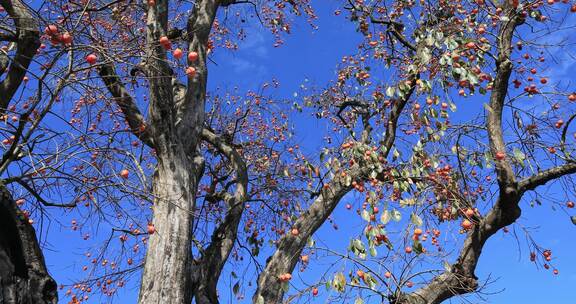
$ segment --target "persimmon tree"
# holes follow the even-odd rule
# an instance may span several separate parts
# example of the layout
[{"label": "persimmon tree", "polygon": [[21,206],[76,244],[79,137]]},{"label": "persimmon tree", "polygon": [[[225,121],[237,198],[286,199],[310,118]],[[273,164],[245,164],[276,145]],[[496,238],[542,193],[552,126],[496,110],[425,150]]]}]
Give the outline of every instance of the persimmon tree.
[{"label": "persimmon tree", "polygon": [[[282,43],[281,33],[290,31],[290,14],[315,17],[306,1],[252,3],[241,1],[149,1],[142,2],[97,1],[79,2],[47,1],[39,4],[32,18],[36,33],[42,26],[42,59],[40,69],[60,80],[61,85],[51,92],[48,104],[63,101],[61,116],[47,106],[45,112],[53,114],[64,126],[52,123],[50,131],[59,135],[56,147],[45,143],[26,166],[33,168],[33,176],[40,174],[39,186],[19,177],[10,178],[16,190],[27,190],[31,200],[22,208],[40,209],[43,215],[46,207],[63,208],[71,217],[69,228],[80,233],[84,241],[93,238],[101,224],[106,224],[110,236],[85,254],[91,266],[81,267],[90,274],[87,279],[66,287],[66,293],[73,303],[87,301],[95,291],[111,296],[125,284],[126,277],[143,267],[139,303],[161,302],[190,303],[194,297],[198,303],[217,303],[216,286],[220,273],[236,242],[238,227],[249,195],[264,190],[266,176],[277,175],[278,152],[262,139],[269,135],[277,143],[284,137],[285,128],[274,115],[258,117],[259,94],[248,93],[249,102],[256,102],[254,108],[234,113],[228,121],[217,110],[205,115],[209,54],[218,48],[235,49],[234,36],[245,37],[244,28],[235,26],[246,21],[261,22],[277,37],[277,46]],[[17,60],[22,60],[21,65],[11,69],[10,74],[25,74],[27,62],[18,56],[21,52],[36,52],[36,48],[18,44]],[[255,166],[252,190],[248,191],[247,166]],[[250,142],[240,143],[235,137],[243,131]],[[138,257],[142,245],[146,245],[146,256],[140,261]],[[63,203],[50,203],[47,197],[58,196]],[[110,243],[117,238],[121,241],[120,251]],[[206,177],[206,189],[199,192],[199,183]],[[260,131],[244,127],[248,124],[254,127],[257,118]],[[221,13],[227,24],[221,24],[216,18]],[[202,203],[196,204],[198,192]]]},{"label": "persimmon tree", "polygon": [[[186,13],[186,3],[176,3],[176,7],[169,1],[148,1],[143,8],[146,17],[142,35],[133,36],[145,50],[131,72],[135,76],[143,75],[148,89],[148,114],[145,120],[133,99],[127,92],[115,69],[111,54],[101,49],[95,57],[102,57],[102,64],[97,67],[99,75],[120,108],[134,135],[153,150],[157,161],[154,170],[152,194],[154,198],[153,216],[150,225],[155,228],[148,241],[139,298],[139,303],[149,303],[170,300],[177,303],[189,303],[194,296],[197,303],[217,303],[216,285],[220,272],[234,244],[237,229],[244,206],[248,182],[246,168],[240,155],[226,140],[222,139],[205,127],[205,108],[208,53],[213,46],[210,36],[219,8],[235,5],[237,1],[196,1]],[[237,185],[234,195],[224,195],[219,199],[225,201],[228,211],[221,224],[217,227],[207,248],[201,250],[201,259],[192,261],[192,247],[198,185],[204,171],[205,163],[198,151],[202,140],[209,143],[230,161],[236,177],[232,182]],[[263,11],[267,19],[274,21],[271,26],[274,32],[284,23],[284,4],[271,5],[262,2],[255,9]],[[176,72],[168,61],[168,52],[174,44],[181,44],[186,51],[187,68]],[[307,3],[291,2],[289,6],[297,12]],[[178,61],[182,51],[177,48],[171,55]],[[127,10],[142,10],[139,6],[121,8],[126,15]],[[186,75],[186,85],[179,83],[178,75]],[[174,20],[170,24],[175,30],[171,30],[168,20],[172,15]],[[94,44],[102,43],[95,39]]]},{"label": "persimmon tree", "polygon": [[[524,204],[539,200],[539,189],[556,181],[569,195],[576,166],[573,156],[573,113],[576,94],[566,80],[549,77],[553,50],[567,44],[540,44],[541,37],[562,36],[575,6],[566,3],[509,1],[344,1],[334,15],[355,26],[362,40],[357,52],[343,58],[337,69],[337,79],[319,89],[303,86],[302,99],[285,102],[273,98],[274,80],[254,92],[241,89],[207,92],[208,71],[213,52],[234,51],[247,33],[245,23],[261,23],[270,29],[279,47],[285,33],[290,33],[292,14],[316,18],[308,1],[244,1],[222,0],[174,1],[96,1],[47,1],[31,7],[17,1],[0,3],[6,12],[0,40],[8,42],[0,56],[5,77],[1,85],[4,152],[0,167],[4,182],[17,199],[9,208],[21,217],[13,221],[21,231],[33,232],[28,225],[50,220],[92,242],[82,266],[84,278],[60,287],[73,303],[90,301],[95,293],[110,297],[141,273],[138,303],[219,303],[219,277],[234,277],[233,295],[242,300],[244,291],[252,294],[253,303],[273,303],[318,297],[324,284],[333,292],[330,299],[399,303],[438,303],[459,295],[480,292],[484,284],[474,275],[484,246],[490,237],[518,221]],[[327,221],[337,228],[330,215],[340,205],[363,221],[360,231],[335,231],[351,241],[346,249],[325,244],[316,233]],[[322,150],[304,153],[291,117],[308,114],[328,128]],[[310,264],[323,259],[334,262],[317,281],[297,284],[295,268],[305,271]],[[29,247],[46,287],[45,302],[55,301],[54,283],[47,274],[37,243]],[[531,261],[552,269],[552,251],[540,246],[526,232]],[[237,279],[238,266],[257,274]],[[562,201],[561,207],[573,208],[575,203]],[[50,230],[41,225],[35,227],[42,234]]]},{"label": "persimmon tree", "polygon": [[[469,2],[461,1],[349,1],[334,13],[353,22],[364,39],[358,53],[344,58],[333,86],[304,100],[304,104],[316,110],[316,116],[326,118],[336,132],[330,135],[333,142],[341,145],[328,144],[322,155],[327,169],[318,177],[313,199],[291,224],[299,233],[283,235],[258,279],[258,287],[253,299],[254,303],[279,303],[289,289],[295,265],[308,263],[311,252],[318,256],[331,256],[351,267],[347,267],[292,295],[290,299],[304,295],[316,296],[324,283],[343,297],[357,295],[357,304],[375,296],[380,301],[395,303],[440,303],[455,296],[478,292],[484,284],[475,274],[483,248],[490,237],[518,221],[523,206],[538,196],[538,190],[547,184],[572,185],[571,175],[576,172],[573,139],[570,131],[576,95],[561,78],[551,84],[547,74],[552,72],[545,53],[563,45],[539,44],[540,37],[561,32],[568,15],[576,10],[566,2],[482,1]],[[347,253],[340,253],[335,248],[318,246],[310,240],[336,207],[351,194],[362,202],[357,210],[365,225],[358,237],[351,240]],[[546,269],[550,268],[551,253],[528,236],[531,262],[542,261]],[[457,107],[473,108],[477,118],[459,118]],[[574,208],[567,197],[558,199],[563,208]],[[458,243],[441,244],[442,233]]]}]

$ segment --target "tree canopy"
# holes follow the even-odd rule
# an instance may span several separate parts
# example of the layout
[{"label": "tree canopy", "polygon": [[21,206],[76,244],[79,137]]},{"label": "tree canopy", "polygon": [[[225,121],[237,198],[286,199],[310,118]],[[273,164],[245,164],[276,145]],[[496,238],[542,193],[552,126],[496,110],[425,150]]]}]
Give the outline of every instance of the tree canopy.
[{"label": "tree canopy", "polygon": [[[490,302],[492,287],[505,287],[480,274],[489,240],[501,232],[519,250],[521,262],[545,269],[536,275],[560,274],[553,248],[533,227],[560,221],[576,224],[574,201],[576,89],[573,78],[576,4],[570,1],[354,0],[326,2],[305,0],[253,1],[223,0],[68,0],[42,1],[0,0],[0,121],[3,231],[0,240],[0,299],[10,303],[82,303],[127,301],[145,303],[383,303],[400,304],[441,303],[448,300]],[[297,64],[286,70],[264,65],[258,56],[277,62],[292,56]],[[43,255],[69,251],[77,253],[72,260],[45,263]],[[313,49],[313,39],[326,31],[333,35],[326,50]],[[552,216],[540,217],[525,210],[555,209]],[[283,87],[290,73],[303,81]],[[312,71],[326,75],[321,80],[306,78]],[[305,52],[315,61],[304,65]],[[241,58],[243,48],[251,49],[247,58]],[[221,66],[231,70],[211,74]],[[505,278],[506,268],[495,273]]]}]

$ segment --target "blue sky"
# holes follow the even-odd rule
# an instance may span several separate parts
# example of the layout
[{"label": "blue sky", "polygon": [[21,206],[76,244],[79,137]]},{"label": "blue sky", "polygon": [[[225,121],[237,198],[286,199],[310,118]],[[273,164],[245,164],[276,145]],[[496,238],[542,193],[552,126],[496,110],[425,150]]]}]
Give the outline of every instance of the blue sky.
[{"label": "blue sky", "polygon": [[[216,64],[210,67],[209,88],[238,86],[241,92],[258,88],[273,77],[280,81],[280,88],[274,92],[277,98],[300,98],[300,85],[306,82],[321,87],[335,77],[335,68],[342,56],[355,53],[355,43],[360,38],[353,26],[342,17],[333,17],[333,11],[338,7],[331,2],[316,6],[319,30],[312,30],[308,24],[301,22],[294,25],[292,34],[286,37],[284,46],[277,48],[272,47],[273,39],[265,29],[255,26],[249,31],[247,40],[240,44],[240,50],[236,52],[218,51],[214,57]],[[532,208],[525,202],[523,206],[524,213],[517,227],[523,225],[538,229],[534,236],[541,246],[554,250],[554,263],[561,275],[553,276],[550,271],[539,269],[527,260],[528,253],[525,246],[518,247],[511,233],[505,234],[500,232],[491,239],[486,246],[476,273],[481,280],[490,277],[497,280],[489,286],[486,292],[497,293],[486,296],[486,303],[502,304],[517,303],[574,303],[572,289],[576,282],[576,264],[572,259],[576,258],[576,239],[574,235],[575,228],[563,210],[552,210],[551,205],[546,202],[541,206]],[[77,275],[81,264],[83,250],[76,235],[69,231],[59,230],[51,234],[45,255],[49,269],[59,283],[66,283]],[[347,228],[357,232],[361,222],[359,217],[350,219],[349,212],[341,204],[332,216],[341,228],[335,233],[328,223],[319,230],[317,237],[343,251],[348,243]],[[314,153],[322,144],[322,136],[328,131],[325,126],[316,120],[302,117],[295,124],[299,142],[305,152]],[[115,298],[114,303],[134,303],[138,294],[136,288],[126,288]],[[574,66],[574,59],[571,63],[555,71],[554,77],[567,77],[574,81],[573,75],[567,75]],[[320,275],[320,270],[311,266],[305,273],[306,280],[312,282]],[[548,191],[548,196],[563,198],[562,190],[553,186]],[[226,291],[222,296],[223,303],[236,303]],[[221,286],[228,286],[229,280],[223,275]],[[477,297],[467,297],[473,303],[481,302]],[[61,303],[66,303],[67,298],[61,294]],[[251,293],[248,289],[245,296],[250,299]],[[319,297],[317,302],[322,303],[323,297]],[[564,53],[560,53],[564,58],[570,57]],[[466,114],[465,107],[458,107],[462,110]]]}]

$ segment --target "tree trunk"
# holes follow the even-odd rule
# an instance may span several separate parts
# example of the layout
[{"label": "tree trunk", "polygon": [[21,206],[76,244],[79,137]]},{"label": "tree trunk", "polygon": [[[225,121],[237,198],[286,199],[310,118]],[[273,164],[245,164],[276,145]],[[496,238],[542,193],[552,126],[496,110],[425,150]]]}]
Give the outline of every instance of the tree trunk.
[{"label": "tree trunk", "polygon": [[195,67],[197,72],[194,77],[187,77],[188,84],[185,91],[167,61],[166,51],[157,41],[168,33],[169,0],[158,0],[154,6],[148,6],[147,19],[145,73],[149,80],[149,115],[150,125],[146,127],[152,139],[152,145],[157,155],[158,163],[154,180],[154,195],[153,222],[156,232],[149,239],[139,299],[139,304],[164,303],[187,304],[191,303],[194,291],[192,284],[191,265],[192,260],[191,243],[193,239],[192,229],[193,225],[198,182],[203,172],[203,160],[198,154],[201,133],[204,125],[206,89],[208,74],[206,63],[208,39],[219,5],[226,5],[235,1],[202,0],[196,1],[188,17],[186,38],[189,52],[194,51],[200,57],[195,61],[188,60],[189,66]]},{"label": "tree trunk", "polygon": [[155,201],[153,209],[154,217],[153,224],[156,232],[150,236],[139,297],[139,303],[146,304],[169,302],[187,304],[191,303],[192,295],[189,284],[190,279],[189,268],[191,257],[191,247],[193,216],[195,205],[195,195],[197,187],[197,177],[193,174],[194,170],[192,163],[182,149],[176,153],[168,153],[160,158],[154,178],[154,189]]},{"label": "tree trunk", "polygon": [[244,202],[242,201],[237,205],[232,206],[223,222],[213,233],[211,242],[204,253],[199,265],[191,271],[198,271],[200,275],[197,281],[195,289],[195,298],[196,304],[218,304],[217,285],[222,270],[234,245],[237,235],[238,227],[244,208]]},{"label": "tree trunk", "polygon": [[215,304],[219,303],[218,299],[217,288],[218,281],[222,270],[235,244],[238,234],[238,227],[244,211],[247,196],[248,182],[248,174],[246,165],[241,155],[234,149],[232,145],[208,129],[203,129],[202,138],[213,146],[223,155],[229,160],[236,173],[236,188],[233,196],[227,192],[221,195],[221,199],[226,203],[228,207],[227,212],[223,220],[212,233],[210,244],[202,252],[202,256],[199,261],[195,261],[191,270],[192,286],[196,304]]},{"label": "tree trunk", "polygon": [[0,300],[0,304],[54,304],[58,303],[57,290],[57,284],[48,273],[46,267],[43,255],[37,240],[34,229],[24,217],[4,185],[0,183]]},{"label": "tree trunk", "polygon": [[298,229],[300,233],[296,236],[288,234],[282,237],[275,252],[268,260],[265,268],[260,274],[258,278],[257,289],[252,301],[257,304],[281,303],[284,296],[283,283],[278,279],[279,275],[292,272],[299,259],[301,253],[306,244],[309,237],[323,224],[345,194],[350,191],[351,187],[347,186],[337,178],[331,183],[332,187],[324,190],[305,213],[298,218],[293,227]]},{"label": "tree trunk", "polygon": [[17,48],[16,53],[10,61],[10,67],[2,66],[0,75],[7,70],[7,74],[0,84],[0,113],[4,113],[12,99],[20,87],[24,78],[40,44],[39,22],[32,14],[26,4],[19,0],[0,0],[0,4],[13,20],[17,35]]}]

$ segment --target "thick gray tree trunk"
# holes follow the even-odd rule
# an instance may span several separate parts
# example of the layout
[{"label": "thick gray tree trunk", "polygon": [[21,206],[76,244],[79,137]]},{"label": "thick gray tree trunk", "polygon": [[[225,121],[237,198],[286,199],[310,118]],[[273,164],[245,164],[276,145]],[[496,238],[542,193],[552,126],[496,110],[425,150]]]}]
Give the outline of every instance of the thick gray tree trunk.
[{"label": "thick gray tree trunk", "polygon": [[[147,34],[146,58],[143,62],[144,72],[149,80],[150,87],[149,94],[150,98],[148,136],[138,136],[146,139],[156,151],[158,163],[153,183],[154,194],[153,223],[157,232],[151,235],[146,256],[139,299],[139,304],[163,303],[190,304],[195,292],[209,290],[211,302],[218,301],[215,297],[215,283],[219,276],[219,270],[212,273],[211,283],[205,288],[194,288],[191,275],[192,257],[191,246],[198,181],[203,173],[203,161],[198,152],[204,125],[204,117],[207,79],[208,73],[206,64],[208,38],[219,6],[230,4],[234,1],[202,0],[196,1],[188,19],[186,33],[181,37],[188,45],[188,51],[197,52],[199,59],[194,62],[189,61],[188,65],[194,67],[198,73],[193,77],[189,77],[185,88],[178,81],[167,62],[166,50],[158,44],[159,38],[168,35],[169,0],[157,0],[155,6],[149,6],[147,13]],[[132,114],[128,108],[124,113],[130,122]],[[225,262],[229,252],[221,252]]]},{"label": "thick gray tree trunk", "polygon": [[197,181],[195,175],[190,175],[193,171],[183,152],[171,154],[158,162],[154,181],[154,190],[155,200],[153,209],[154,217],[153,223],[156,231],[150,238],[144,266],[143,279],[139,299],[139,303],[165,303],[169,301],[173,303],[191,303],[191,291],[189,287],[189,268],[191,256],[192,223]]},{"label": "thick gray tree trunk", "polygon": [[48,273],[46,267],[43,255],[37,240],[34,229],[23,216],[20,210],[3,184],[0,183],[0,304],[56,304],[58,300],[56,283]]}]

